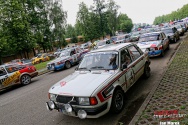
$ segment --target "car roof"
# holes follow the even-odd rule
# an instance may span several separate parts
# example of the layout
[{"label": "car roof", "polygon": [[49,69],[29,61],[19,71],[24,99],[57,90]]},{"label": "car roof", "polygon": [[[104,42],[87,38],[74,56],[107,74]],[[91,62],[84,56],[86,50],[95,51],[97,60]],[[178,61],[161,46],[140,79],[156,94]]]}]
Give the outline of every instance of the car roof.
[{"label": "car roof", "polygon": [[17,63],[13,63],[9,64],[6,64],[0,65],[0,67],[11,66],[16,66],[20,64]]},{"label": "car roof", "polygon": [[173,28],[174,27],[170,27],[166,28],[162,28],[161,30],[172,30]]},{"label": "car roof", "polygon": [[133,43],[122,43],[118,44],[115,44],[107,45],[101,48],[94,50],[90,51],[93,52],[97,52],[110,51],[117,51],[122,48],[126,46],[133,45]]},{"label": "car roof", "polygon": [[141,37],[154,35],[158,35],[162,32],[149,32],[151,33],[146,33],[141,35]]}]

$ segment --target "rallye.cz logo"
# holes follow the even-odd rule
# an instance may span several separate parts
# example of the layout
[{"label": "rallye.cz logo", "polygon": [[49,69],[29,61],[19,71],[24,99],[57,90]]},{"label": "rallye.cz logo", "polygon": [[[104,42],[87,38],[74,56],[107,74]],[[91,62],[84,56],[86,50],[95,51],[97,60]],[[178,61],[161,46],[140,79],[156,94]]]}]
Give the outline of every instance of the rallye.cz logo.
[{"label": "rallye.cz logo", "polygon": [[156,111],[155,110],[154,115],[153,117],[157,119],[160,119],[160,125],[180,125],[180,122],[177,120],[180,120],[186,117],[188,115],[186,114],[182,114],[178,112],[180,111],[176,110],[162,110],[160,111]]}]

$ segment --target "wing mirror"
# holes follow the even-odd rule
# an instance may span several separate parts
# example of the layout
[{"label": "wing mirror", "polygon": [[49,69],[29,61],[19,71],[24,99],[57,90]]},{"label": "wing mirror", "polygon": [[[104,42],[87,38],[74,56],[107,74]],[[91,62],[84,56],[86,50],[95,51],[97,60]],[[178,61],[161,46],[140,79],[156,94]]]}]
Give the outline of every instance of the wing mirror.
[{"label": "wing mirror", "polygon": [[126,69],[127,68],[127,64],[123,64],[122,66],[122,70]]}]

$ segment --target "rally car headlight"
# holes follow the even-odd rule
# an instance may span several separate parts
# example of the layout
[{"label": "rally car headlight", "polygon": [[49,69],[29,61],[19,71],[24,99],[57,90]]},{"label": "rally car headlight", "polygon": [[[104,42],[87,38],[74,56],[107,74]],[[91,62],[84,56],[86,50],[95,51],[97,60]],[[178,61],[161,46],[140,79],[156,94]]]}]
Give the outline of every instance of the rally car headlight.
[{"label": "rally car headlight", "polygon": [[82,105],[90,105],[90,101],[88,97],[80,97],[79,99],[78,97],[79,104]]},{"label": "rally car headlight", "polygon": [[54,94],[49,93],[49,99],[53,101],[56,101],[56,95]]},{"label": "rally car headlight", "polygon": [[173,34],[171,37],[170,35],[170,38],[174,38]]}]

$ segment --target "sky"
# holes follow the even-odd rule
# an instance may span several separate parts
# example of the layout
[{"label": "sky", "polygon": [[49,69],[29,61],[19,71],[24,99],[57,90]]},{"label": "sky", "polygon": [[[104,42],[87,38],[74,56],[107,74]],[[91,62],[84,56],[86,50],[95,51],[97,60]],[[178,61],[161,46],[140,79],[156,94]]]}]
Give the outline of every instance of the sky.
[{"label": "sky", "polygon": [[[171,13],[171,12],[181,8],[183,5],[188,4],[188,0],[113,0],[117,3],[116,4],[120,6],[119,11],[120,12],[128,15],[128,17],[132,19],[133,23],[143,23],[152,24],[155,18],[155,17]],[[68,12],[67,13],[68,17],[67,18],[67,23],[70,24],[74,25],[76,20],[76,16],[79,9],[79,5],[82,1],[83,2],[89,7],[93,4],[93,0],[62,0],[63,10]]]}]

